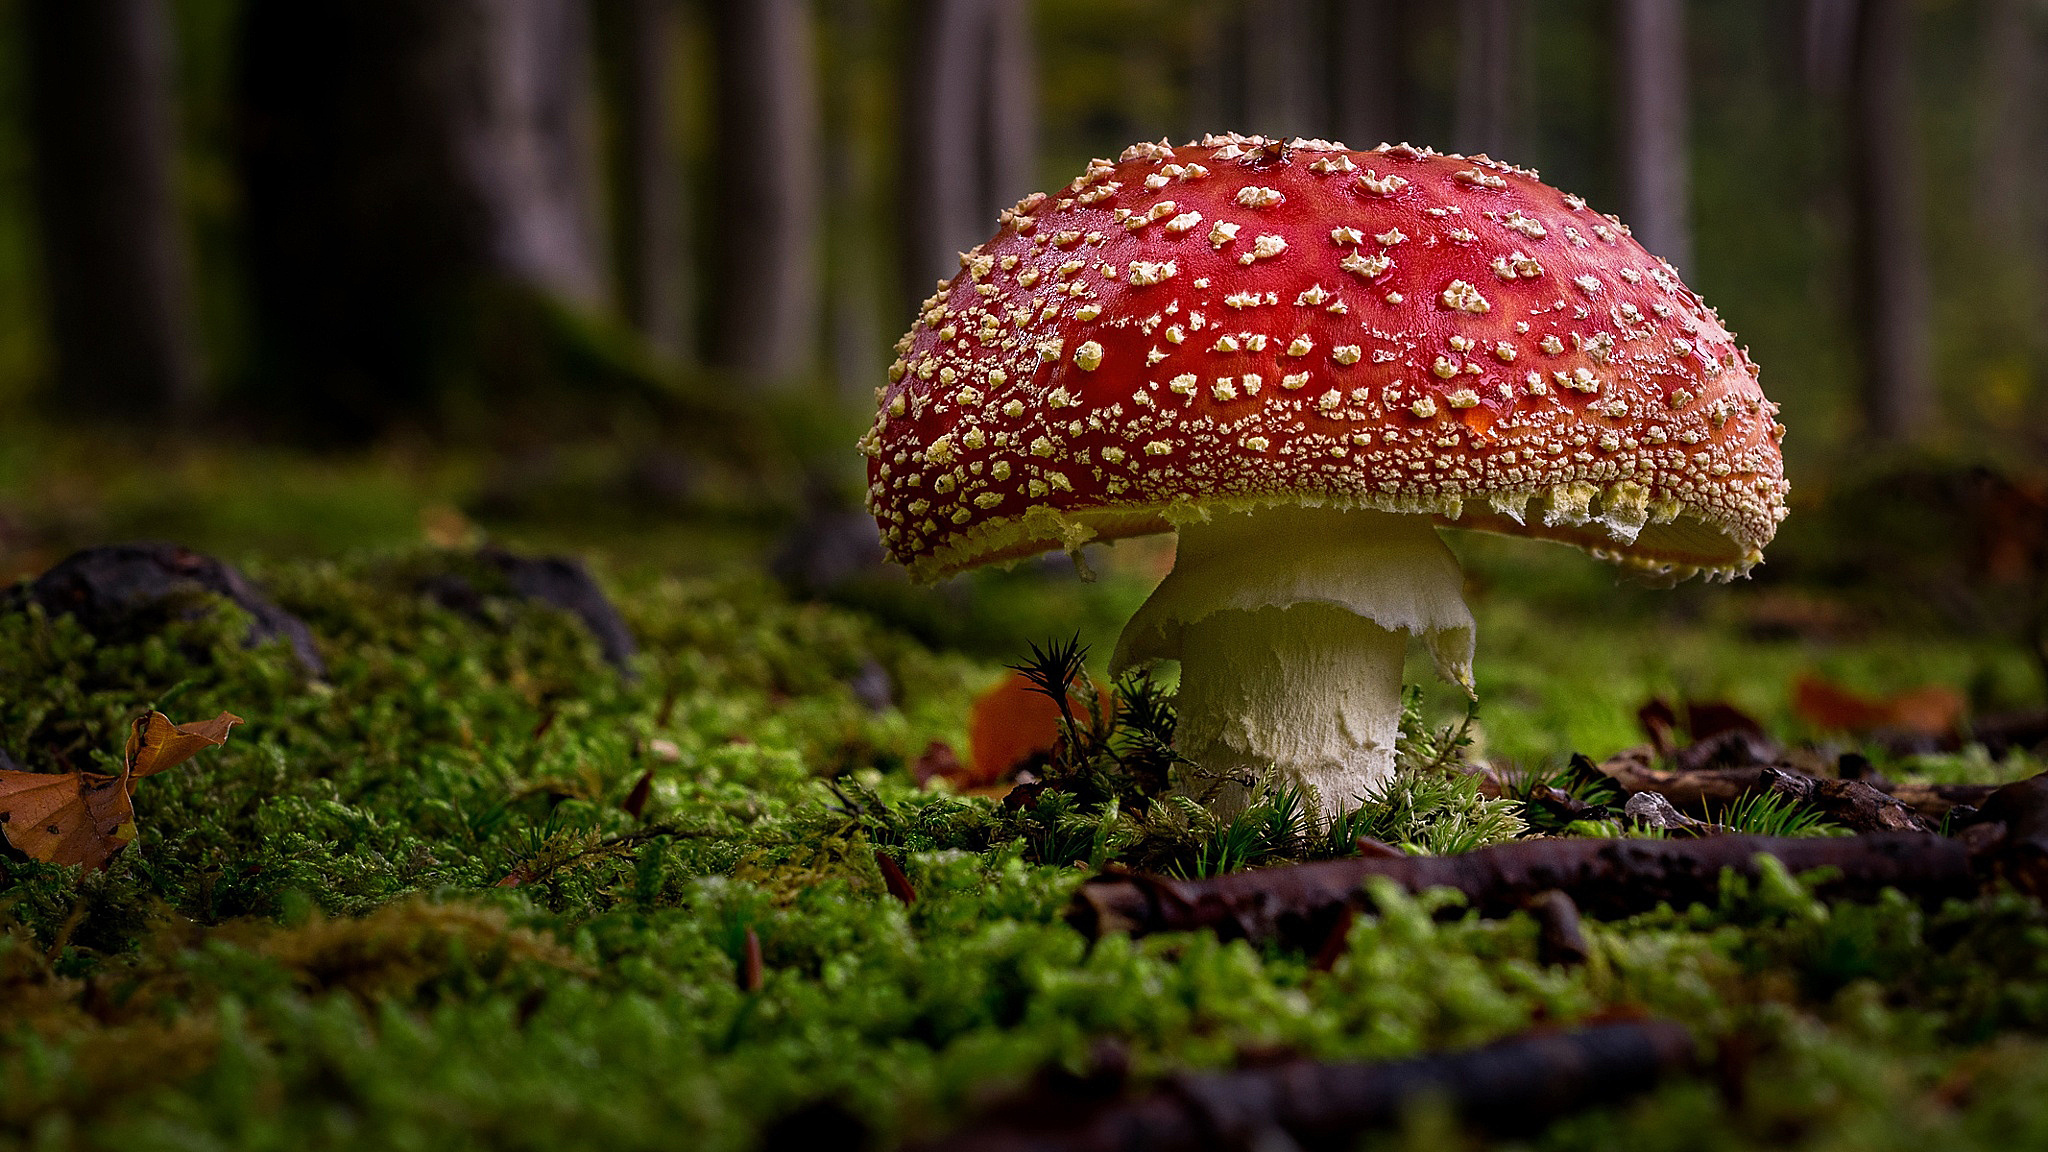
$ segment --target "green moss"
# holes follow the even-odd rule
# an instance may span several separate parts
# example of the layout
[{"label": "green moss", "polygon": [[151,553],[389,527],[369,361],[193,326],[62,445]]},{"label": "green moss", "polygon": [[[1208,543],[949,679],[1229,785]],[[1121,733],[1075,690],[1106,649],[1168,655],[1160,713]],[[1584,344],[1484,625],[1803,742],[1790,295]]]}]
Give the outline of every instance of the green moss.
[{"label": "green moss", "polygon": [[[1289,1051],[1332,1060],[1394,1057],[1621,1010],[1673,1015],[1722,1048],[1732,1091],[1688,1081],[1639,1106],[1570,1121],[1541,1138],[1555,1147],[1891,1146],[1906,1132],[1965,1148],[2048,1124],[2037,1066],[2048,1017],[2048,917],[2016,897],[1927,911],[1902,902],[1827,907],[1782,873],[1728,888],[1719,906],[1587,926],[1594,960],[1575,971],[1540,966],[1533,922],[1456,917],[1439,894],[1413,900],[1384,890],[1332,971],[1315,972],[1303,956],[1193,935],[1086,943],[1059,918],[1075,884],[1108,859],[1207,871],[1349,850],[1309,834],[1277,792],[1237,828],[1118,780],[1048,790],[1031,809],[914,787],[907,768],[930,741],[963,742],[968,703],[996,670],[930,649],[860,613],[791,603],[757,580],[628,579],[613,589],[644,647],[633,681],[616,675],[573,622],[551,610],[497,598],[469,615],[439,606],[420,586],[460,559],[418,551],[259,568],[263,582],[319,635],[330,676],[310,684],[282,646],[245,650],[231,610],[133,645],[102,646],[66,618],[0,616],[0,746],[33,769],[106,765],[133,711],[156,702],[181,718],[230,708],[250,720],[229,743],[139,788],[140,838],[97,875],[9,858],[0,865],[0,1148],[661,1148],[748,1149],[775,1119],[828,1100],[888,1142],[937,1130],[1049,1064],[1082,1071],[1104,1039],[1124,1046],[1137,1079]],[[1522,834],[1515,803],[1483,796],[1458,729],[1431,729],[1418,704],[1405,727],[1400,782],[1347,829],[1442,852]],[[1131,757],[1156,743],[1171,713],[1146,695],[1103,745]],[[886,896],[873,856],[879,846],[900,859],[919,896],[908,908]],[[736,976],[749,928],[764,951],[764,986],[744,993]],[[897,704],[873,711],[851,686],[880,668]],[[620,803],[649,770],[652,796],[637,820]]]}]

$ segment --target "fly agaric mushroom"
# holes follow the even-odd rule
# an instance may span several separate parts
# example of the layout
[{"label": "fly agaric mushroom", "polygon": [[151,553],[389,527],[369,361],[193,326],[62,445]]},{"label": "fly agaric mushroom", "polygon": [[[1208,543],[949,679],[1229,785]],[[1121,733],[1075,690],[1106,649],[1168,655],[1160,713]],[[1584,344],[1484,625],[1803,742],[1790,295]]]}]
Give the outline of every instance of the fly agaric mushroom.
[{"label": "fly agaric mushroom", "polygon": [[[1620,223],[1510,165],[1401,145],[1360,152],[1327,142],[1224,135],[1183,147],[1143,143],[1090,167],[1056,196],[1027,196],[926,303],[897,350],[875,424],[860,443],[869,460],[868,502],[891,554],[923,581],[1051,549],[1177,529],[1176,566],[1123,631],[1113,667],[1180,660],[1179,749],[1216,780],[1253,781],[1269,767],[1316,788],[1326,818],[1391,775],[1407,632],[1425,639],[1442,674],[1469,688],[1474,628],[1457,562],[1435,532],[1438,523],[1567,542],[1608,561],[1671,578],[1745,575],[1786,513],[1779,425],[1749,360],[1714,313]],[[1244,803],[1241,782],[1211,797],[1224,810]]]}]

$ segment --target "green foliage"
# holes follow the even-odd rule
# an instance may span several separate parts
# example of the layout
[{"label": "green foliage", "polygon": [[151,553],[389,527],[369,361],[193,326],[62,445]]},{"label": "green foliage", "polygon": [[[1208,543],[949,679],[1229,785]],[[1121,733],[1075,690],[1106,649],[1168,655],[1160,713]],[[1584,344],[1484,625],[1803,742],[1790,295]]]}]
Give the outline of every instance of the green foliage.
[{"label": "green foliage", "polygon": [[1818,812],[1800,804],[1793,798],[1773,792],[1756,792],[1743,797],[1719,814],[1718,822],[1737,832],[1762,836],[1800,837],[1847,834],[1845,830],[1828,821]]}]

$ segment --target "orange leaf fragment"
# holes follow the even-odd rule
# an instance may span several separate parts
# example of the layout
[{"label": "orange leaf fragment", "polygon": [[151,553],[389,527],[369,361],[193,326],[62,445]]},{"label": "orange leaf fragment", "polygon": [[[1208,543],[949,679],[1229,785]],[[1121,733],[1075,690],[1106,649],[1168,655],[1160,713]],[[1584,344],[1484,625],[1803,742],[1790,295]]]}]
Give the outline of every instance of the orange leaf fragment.
[{"label": "orange leaf fragment", "polygon": [[229,730],[243,720],[225,711],[212,720],[177,726],[161,713],[152,712],[134,721],[126,747],[122,774],[116,776],[84,771],[60,774],[0,770],[0,827],[10,844],[36,860],[97,870],[137,835],[132,801],[135,779],[185,763],[201,749],[226,743]]},{"label": "orange leaf fragment", "polygon": [[[1060,735],[1060,712],[1054,701],[1033,689],[1029,680],[1021,674],[1014,673],[975,699],[970,722],[970,768],[953,779],[962,789],[994,785],[1034,757],[1052,752]],[[1085,704],[1075,700],[1076,719],[1085,724]],[[1098,689],[1103,710],[1111,707],[1109,694]]]}]

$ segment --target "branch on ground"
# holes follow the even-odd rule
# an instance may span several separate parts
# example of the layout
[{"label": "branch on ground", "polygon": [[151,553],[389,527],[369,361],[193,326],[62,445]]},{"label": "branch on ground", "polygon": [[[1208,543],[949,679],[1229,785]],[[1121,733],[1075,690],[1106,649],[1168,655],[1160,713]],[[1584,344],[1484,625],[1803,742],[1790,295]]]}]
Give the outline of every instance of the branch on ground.
[{"label": "branch on ground", "polygon": [[1526,1135],[1561,1115],[1634,1097],[1694,1063],[1694,1043],[1685,1029],[1667,1020],[1610,1022],[1573,1031],[1523,1035],[1477,1050],[1381,1064],[1329,1064],[1301,1061],[1235,1072],[1178,1075],[1143,1096],[1108,1098],[1100,1079],[1072,1084],[1045,1083],[963,1131],[927,1146],[927,1152],[1174,1152],[1201,1149],[1346,1146],[1356,1132],[1399,1124],[1405,1113],[1425,1098],[1441,1101],[1466,1123],[1493,1133]]}]

